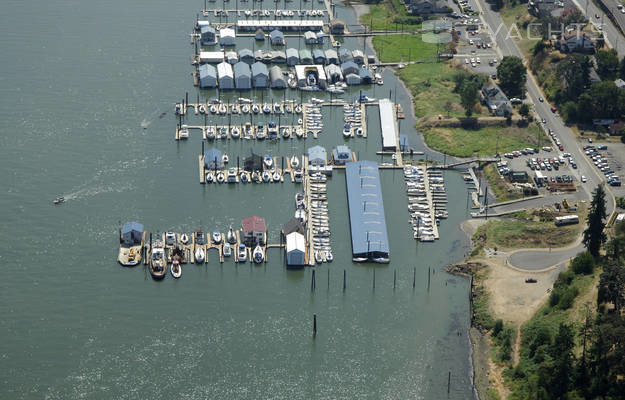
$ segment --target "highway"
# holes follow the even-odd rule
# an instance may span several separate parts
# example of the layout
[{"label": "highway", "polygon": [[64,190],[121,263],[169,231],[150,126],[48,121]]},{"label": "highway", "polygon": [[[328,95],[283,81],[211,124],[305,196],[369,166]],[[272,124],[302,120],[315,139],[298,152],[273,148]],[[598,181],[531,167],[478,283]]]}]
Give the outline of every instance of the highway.
[{"label": "highway", "polygon": [[[555,130],[565,148],[564,152],[570,152],[579,167],[574,173],[579,182],[581,175],[587,176],[588,182],[579,187],[580,193],[575,196],[579,200],[589,200],[593,189],[600,183],[604,181],[604,177],[592,165],[581,149],[580,145],[571,131],[563,122],[557,113],[551,112],[551,106],[545,99],[542,103],[539,99],[545,97],[532,75],[527,73],[527,93],[534,105],[537,114],[546,120],[546,127]],[[501,57],[510,55],[519,57],[525,60],[520,50],[508,32],[508,28],[504,24],[500,14],[491,10],[489,5],[484,1],[470,0],[474,9],[480,11],[480,16],[484,24],[488,27],[493,40],[496,44],[496,50]],[[514,253],[509,259],[509,263],[517,267],[532,270],[542,269],[559,264],[567,260],[582,249],[579,245],[572,248],[551,251],[547,257],[545,251],[525,250]],[[605,31],[609,44],[621,42],[620,37],[616,30],[606,17]],[[608,216],[614,211],[614,198],[609,186],[605,185],[606,193],[606,207]],[[550,204],[557,200],[553,197],[547,196],[537,201],[531,200],[532,206],[538,206],[544,204]],[[588,6],[588,12],[592,13],[591,18],[596,13],[601,14],[595,5],[591,3]],[[584,7],[588,0],[581,0]],[[516,207],[524,206],[520,202]],[[625,52],[625,47],[618,50]],[[521,35],[526,31],[520,30]]]},{"label": "highway", "polygon": [[[607,16],[605,16],[602,10],[589,0],[572,0],[573,2],[592,23],[602,25],[602,29],[608,46],[616,49],[621,59],[625,54],[625,44],[622,36],[618,30]],[[609,9],[614,9],[614,15],[623,28],[625,25],[625,14],[621,14],[617,8],[616,10],[617,0],[605,0],[604,2]],[[599,20],[594,16],[600,15]]]}]

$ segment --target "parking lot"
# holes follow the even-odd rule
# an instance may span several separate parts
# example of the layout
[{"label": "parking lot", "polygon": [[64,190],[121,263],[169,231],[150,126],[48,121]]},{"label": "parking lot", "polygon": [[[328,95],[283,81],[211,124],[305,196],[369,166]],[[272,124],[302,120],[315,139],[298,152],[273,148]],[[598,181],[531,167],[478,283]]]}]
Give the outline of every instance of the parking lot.
[{"label": "parking lot", "polygon": [[586,155],[600,172],[604,175],[607,183],[613,187],[621,187],[621,179],[623,163],[622,156],[619,152],[614,152],[610,150],[611,145],[605,144],[599,144],[595,145],[589,144],[583,147],[584,152]]},{"label": "parking lot", "polygon": [[498,57],[492,46],[491,38],[483,28],[479,19],[473,17],[469,18],[462,18],[454,22],[454,29],[458,35],[459,39],[456,57],[463,64],[475,72],[493,77],[496,77],[496,66],[499,61]]}]

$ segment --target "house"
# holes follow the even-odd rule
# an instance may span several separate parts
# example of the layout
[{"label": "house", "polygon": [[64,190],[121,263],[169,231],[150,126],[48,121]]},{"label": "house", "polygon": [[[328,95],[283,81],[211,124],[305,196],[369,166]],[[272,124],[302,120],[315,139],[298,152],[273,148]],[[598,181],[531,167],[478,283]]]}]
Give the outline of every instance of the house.
[{"label": "house", "polygon": [[256,88],[264,88],[268,87],[269,83],[269,76],[267,66],[263,63],[259,62],[255,62],[252,66],[251,70],[253,86]]},{"label": "house", "polygon": [[272,30],[270,33],[270,41],[272,45],[281,46],[285,45],[285,39],[284,35],[281,31],[276,29],[277,30]]},{"label": "house", "polygon": [[327,78],[329,83],[336,83],[342,81],[343,81],[343,75],[339,66],[335,64],[330,64],[324,67],[325,70]]},{"label": "house", "polygon": [[286,51],[286,61],[287,65],[292,66],[293,66],[299,63],[299,53],[297,49],[293,48],[288,48]]},{"label": "house", "polygon": [[324,51],[320,49],[313,49],[312,52],[313,62],[316,64],[325,64],[326,60]]},{"label": "house", "polygon": [[137,222],[127,222],[122,226],[121,231],[121,237],[120,239],[125,246],[133,246],[141,243],[143,236],[143,232],[144,230],[143,225]]},{"label": "house", "polygon": [[348,146],[343,145],[339,145],[334,149],[332,153],[333,157],[333,161],[335,165],[343,165],[349,162],[354,161],[352,153]]},{"label": "house", "polygon": [[359,74],[355,73],[347,73],[345,76],[345,81],[347,84],[348,85],[357,85],[361,84],[361,79]]},{"label": "house", "polygon": [[341,35],[345,33],[345,27],[346,27],[345,23],[341,20],[337,19],[332,19],[329,24],[331,34],[337,34]]},{"label": "house", "polygon": [[217,65],[217,73],[219,88],[222,89],[234,89],[234,76],[233,72],[232,65],[226,62],[223,62]]},{"label": "house", "polygon": [[492,113],[498,116],[504,116],[512,113],[512,108],[510,103],[507,97],[495,83],[490,80],[482,89],[480,94],[482,102],[489,108]]},{"label": "house", "polygon": [[365,58],[364,53],[360,50],[353,50],[352,55],[352,57],[353,61],[359,65],[360,65],[364,64]]},{"label": "house", "polygon": [[311,54],[310,50],[305,49],[301,49],[299,52],[300,63],[303,64],[312,64],[313,62],[312,54]]},{"label": "house", "polygon": [[253,52],[249,49],[243,49],[239,51],[239,60],[248,64],[253,64],[255,60]]},{"label": "house", "polygon": [[247,90],[251,89],[252,85],[252,75],[249,64],[242,62],[237,62],[234,66],[234,75],[235,85],[237,89],[243,90]]},{"label": "house", "polygon": [[306,31],[304,34],[304,39],[306,44],[311,45],[317,44],[317,35],[312,31]]},{"label": "house", "polygon": [[353,74],[358,75],[359,73],[359,68],[357,64],[352,61],[348,61],[341,64],[341,69],[342,73],[345,77],[349,74]]},{"label": "house", "polygon": [[539,18],[552,16],[553,12],[558,8],[559,0],[530,0],[527,5],[528,12],[532,15]]},{"label": "house", "polygon": [[625,90],[625,82],[624,80],[619,78],[620,79],[616,79],[614,82],[617,87],[622,90]]},{"label": "house", "polygon": [[271,84],[271,88],[276,89],[284,89],[287,87],[287,83],[283,73],[279,66],[274,66],[269,69],[269,76]]},{"label": "house", "polygon": [[360,67],[359,72],[359,76],[362,84],[371,84],[373,81],[373,76],[371,72],[368,68],[363,65],[363,66]]},{"label": "house", "polygon": [[263,157],[251,151],[250,155],[244,158],[243,162],[244,168],[244,170],[250,172],[255,171],[259,171],[263,170]]},{"label": "house", "polygon": [[253,216],[242,219],[242,241],[248,246],[264,245],[266,242],[266,226],[264,218],[257,216]]},{"label": "house", "polygon": [[339,64],[339,62],[338,53],[333,49],[329,49],[325,51],[325,55],[327,64]]},{"label": "house", "polygon": [[203,45],[208,46],[217,44],[216,43],[216,33],[215,29],[211,26],[203,26],[201,27],[200,40],[200,44]]},{"label": "house", "polygon": [[300,233],[301,234],[305,234],[305,230],[303,225],[301,221],[297,218],[292,218],[284,225],[281,232],[284,237],[294,232]]},{"label": "house", "polygon": [[446,13],[450,10],[446,2],[439,0],[408,0],[405,4],[408,12],[414,15],[422,15],[440,13]]},{"label": "house", "polygon": [[570,52],[593,53],[595,49],[596,44],[594,38],[590,37],[590,35],[584,32],[572,32],[563,35],[560,40],[556,43],[557,47],[563,52]]},{"label": "house", "polygon": [[221,150],[214,148],[204,151],[204,165],[207,170],[223,169],[222,153]]},{"label": "house", "polygon": [[238,54],[234,51],[229,51],[225,53],[225,60],[230,64],[235,64],[239,61],[238,58]]},{"label": "house", "polygon": [[255,33],[255,37],[254,35],[256,41],[264,41],[265,39],[265,34],[262,28],[258,28]]},{"label": "house", "polygon": [[236,35],[234,29],[230,28],[224,28],[219,31],[219,44],[222,46],[234,46],[235,44],[235,37]]},{"label": "house", "polygon": [[620,120],[616,121],[610,125],[609,124],[608,131],[610,135],[620,135],[622,134],[624,129],[625,129],[625,122]]},{"label": "house", "polygon": [[199,66],[198,70],[199,76],[199,83],[201,88],[213,88],[217,86],[217,73],[216,68],[212,65],[208,64],[204,64]]},{"label": "house", "polygon": [[341,63],[344,63],[349,61],[353,61],[352,51],[346,48],[340,48],[338,52],[339,59]]},{"label": "house", "polygon": [[309,165],[318,166],[325,166],[327,162],[327,153],[324,147],[318,145],[309,148],[307,152],[308,162]]},{"label": "house", "polygon": [[300,233],[296,232],[292,232],[286,236],[286,262],[288,266],[301,266],[305,265],[305,259],[306,247],[304,235]]}]

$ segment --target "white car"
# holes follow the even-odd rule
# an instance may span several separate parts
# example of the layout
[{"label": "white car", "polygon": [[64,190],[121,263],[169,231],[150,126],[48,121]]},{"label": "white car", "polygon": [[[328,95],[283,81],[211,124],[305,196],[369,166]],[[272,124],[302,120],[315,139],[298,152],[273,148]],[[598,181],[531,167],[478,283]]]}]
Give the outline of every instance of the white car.
[{"label": "white car", "polygon": [[480,57],[477,57],[476,60],[476,61],[479,65],[481,62]]},{"label": "white car", "polygon": [[474,45],[474,42],[471,38],[469,42],[470,45]]},{"label": "white car", "polygon": [[465,58],[465,64],[469,64],[470,62],[468,58]]},{"label": "white car", "polygon": [[582,183],[583,183],[587,182],[587,178],[583,175],[581,175],[581,179],[580,177]]}]

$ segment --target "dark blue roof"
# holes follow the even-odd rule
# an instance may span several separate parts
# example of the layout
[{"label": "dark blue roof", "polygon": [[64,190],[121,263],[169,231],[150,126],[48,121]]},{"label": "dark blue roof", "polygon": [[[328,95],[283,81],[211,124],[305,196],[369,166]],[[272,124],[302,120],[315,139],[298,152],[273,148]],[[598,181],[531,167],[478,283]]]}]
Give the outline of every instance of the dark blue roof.
[{"label": "dark blue roof", "polygon": [[137,222],[128,222],[123,225],[122,230],[122,234],[124,234],[132,232],[132,231],[143,232],[143,225]]},{"label": "dark blue roof", "polygon": [[389,247],[378,166],[376,162],[370,161],[359,161],[346,163],[346,177],[352,244],[352,251],[354,256],[371,258],[376,257],[388,257]]},{"label": "dark blue roof", "polygon": [[204,162],[206,167],[210,169],[218,169],[222,168],[222,152],[218,149],[213,148],[205,151],[204,154]]}]

